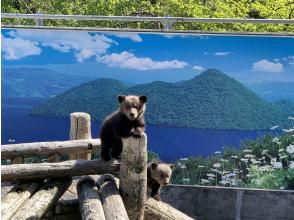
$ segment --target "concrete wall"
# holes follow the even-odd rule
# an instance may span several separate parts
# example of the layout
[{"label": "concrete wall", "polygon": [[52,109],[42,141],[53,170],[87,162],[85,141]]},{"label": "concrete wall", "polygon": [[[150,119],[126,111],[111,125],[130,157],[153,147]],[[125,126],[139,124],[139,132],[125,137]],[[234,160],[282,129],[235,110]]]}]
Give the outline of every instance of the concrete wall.
[{"label": "concrete wall", "polygon": [[294,191],[278,190],[264,190],[237,188],[219,187],[197,186],[171,185],[162,188],[161,195],[162,201],[166,202],[190,216],[193,217],[197,217],[197,220],[294,220]]}]

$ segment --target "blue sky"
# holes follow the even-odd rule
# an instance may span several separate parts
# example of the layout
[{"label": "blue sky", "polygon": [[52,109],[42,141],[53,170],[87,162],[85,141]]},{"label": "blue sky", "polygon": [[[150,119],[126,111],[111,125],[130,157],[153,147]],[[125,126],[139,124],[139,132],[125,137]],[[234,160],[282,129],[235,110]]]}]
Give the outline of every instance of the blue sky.
[{"label": "blue sky", "polygon": [[2,63],[4,67],[39,67],[51,69],[62,73],[94,76],[98,78],[104,77],[115,78],[136,83],[141,83],[160,80],[173,82],[192,78],[208,68],[216,68],[242,82],[249,83],[257,83],[265,81],[294,82],[294,38],[287,37],[243,36],[221,36],[189,35],[122,33],[111,33],[37,30],[2,30]]}]

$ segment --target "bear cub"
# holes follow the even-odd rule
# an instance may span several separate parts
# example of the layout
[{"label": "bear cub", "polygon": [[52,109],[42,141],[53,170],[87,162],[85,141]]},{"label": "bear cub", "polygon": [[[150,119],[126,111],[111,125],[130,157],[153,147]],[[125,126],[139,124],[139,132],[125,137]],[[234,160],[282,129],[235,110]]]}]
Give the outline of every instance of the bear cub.
[{"label": "bear cub", "polygon": [[123,95],[119,95],[118,98],[119,105],[119,109],[106,118],[102,124],[100,132],[101,146],[101,157],[104,161],[108,161],[112,158],[120,159],[121,154],[123,146],[121,138],[126,138],[132,136],[137,138],[141,137],[145,130],[145,126],[144,113],[146,108],[145,104],[147,100],[147,96],[139,96],[129,95],[127,96]]},{"label": "bear cub", "polygon": [[151,162],[148,164],[147,171],[147,181],[148,195],[159,201],[161,200],[160,195],[160,189],[162,185],[167,185],[169,182],[174,166],[173,164],[168,164],[155,162]]}]

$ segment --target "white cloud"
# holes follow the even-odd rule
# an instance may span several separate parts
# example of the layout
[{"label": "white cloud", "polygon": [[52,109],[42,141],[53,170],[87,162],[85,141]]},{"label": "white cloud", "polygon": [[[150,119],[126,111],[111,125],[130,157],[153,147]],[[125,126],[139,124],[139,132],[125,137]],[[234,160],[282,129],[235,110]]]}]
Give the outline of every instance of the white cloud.
[{"label": "white cloud", "polygon": [[203,71],[206,69],[204,67],[196,65],[194,65],[193,68],[194,69],[198,71]]},{"label": "white cloud", "polygon": [[1,35],[2,43],[2,50],[4,57],[4,59],[9,60],[17,60],[21,58],[28,57],[26,56],[38,55],[40,54],[42,50],[38,47],[38,43],[33,41],[28,40],[24,40],[20,38],[16,37],[17,38],[8,38],[3,35]]},{"label": "white cloud", "polygon": [[139,34],[135,33],[118,33],[114,34],[110,34],[113,35],[119,38],[127,38],[135,42],[143,42],[143,40],[140,36]]},{"label": "white cloud", "polygon": [[278,62],[271,62],[265,59],[261,59],[263,60],[258,61],[253,64],[253,71],[264,72],[268,72],[277,73],[282,72],[284,68],[283,69],[283,64],[282,64]]},{"label": "white cloud", "polygon": [[294,56],[288,56],[288,62],[289,60],[288,64],[293,65],[294,65]]},{"label": "white cloud", "polygon": [[217,56],[225,56],[230,54],[230,52],[215,52],[214,55]]},{"label": "white cloud", "polygon": [[111,67],[116,67],[128,69],[142,70],[156,70],[160,69],[179,68],[184,68],[188,64],[185,62],[177,60],[165,61],[155,61],[148,57],[145,57],[141,58],[137,57],[132,53],[126,52],[128,51],[124,51],[120,53],[114,53],[100,57],[97,58],[97,61],[101,62]]},{"label": "white cloud", "polygon": [[107,49],[111,47],[112,44],[116,44],[118,43],[102,34],[90,34],[86,32],[75,32],[67,31],[69,32],[59,31],[33,31],[35,32],[24,30],[13,31],[9,32],[9,36],[13,38],[18,38],[31,41],[37,42],[41,45],[45,47],[50,47],[61,52],[66,53],[72,50],[74,53],[77,61],[82,62],[86,59],[95,56],[99,56],[106,53]]}]

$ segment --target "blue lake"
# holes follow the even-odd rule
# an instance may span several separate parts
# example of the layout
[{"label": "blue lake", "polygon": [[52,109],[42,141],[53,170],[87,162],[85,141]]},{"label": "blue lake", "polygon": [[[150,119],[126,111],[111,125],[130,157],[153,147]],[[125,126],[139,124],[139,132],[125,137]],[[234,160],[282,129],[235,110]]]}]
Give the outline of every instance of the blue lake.
[{"label": "blue lake", "polygon": [[[206,156],[212,154],[216,151],[221,151],[225,145],[239,147],[241,142],[247,139],[255,139],[270,132],[268,131],[251,131],[229,130],[200,129],[190,128],[179,128],[155,126],[148,126],[146,132],[148,136],[148,149],[153,151],[159,154],[161,159],[165,161],[172,161],[179,158],[200,155]],[[58,118],[34,116],[29,115],[31,109],[44,101],[43,99],[29,98],[2,98],[1,144],[18,143],[44,141],[65,140],[69,140],[69,132],[70,122],[69,118]],[[92,122],[92,138],[98,137],[100,122]]]}]

